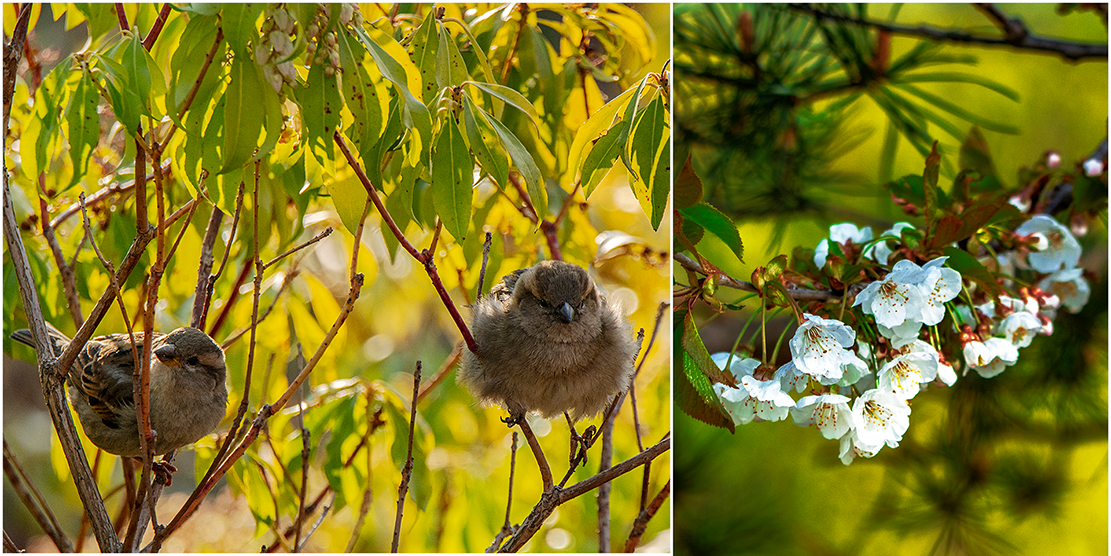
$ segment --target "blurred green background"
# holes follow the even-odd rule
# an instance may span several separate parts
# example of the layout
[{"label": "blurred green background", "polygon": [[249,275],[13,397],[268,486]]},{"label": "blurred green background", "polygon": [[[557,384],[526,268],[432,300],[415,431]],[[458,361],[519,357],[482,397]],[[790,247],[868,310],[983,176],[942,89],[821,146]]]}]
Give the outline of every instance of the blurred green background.
[{"label": "blurred green background", "polygon": [[[1081,314],[1060,314],[1053,337],[1040,337],[1007,372],[989,381],[965,376],[951,389],[933,389],[915,399],[910,429],[899,448],[844,466],[837,460],[839,444],[789,422],[740,425],[735,434],[697,422],[678,410],[675,418],[676,552],[680,554],[943,554],[958,545],[968,554],[1106,554],[1108,549],[1107,476],[1107,234],[1105,211],[1080,240],[1085,252],[1080,265],[1095,274],[1092,298]],[[944,44],[941,55],[974,55],[978,64],[941,64],[929,71],[974,73],[1017,91],[1018,103],[980,86],[964,83],[926,83],[920,87],[977,115],[1017,128],[1015,135],[983,130],[1001,179],[1014,189],[1019,168],[1036,164],[1049,148],[1060,152],[1063,167],[1082,162],[1107,135],[1108,71],[1106,61],[1069,63],[1056,56],[996,48]],[[735,206],[732,212],[745,247],[743,263],[721,245],[705,239],[698,249],[729,274],[743,280],[776,255],[801,247],[812,249],[834,223],[850,221],[880,232],[906,217],[882,187],[881,162],[889,119],[870,98],[860,96],[845,109],[845,117],[827,145],[833,155],[819,170],[844,179],[806,182],[769,200],[769,207]],[[700,28],[710,7],[678,3],[675,8],[676,110],[679,130],[689,123],[728,130],[750,125],[742,112],[735,122],[683,121],[707,117],[706,98],[728,86],[720,81],[689,79],[683,68],[713,66],[705,44],[724,36],[726,49],[741,50],[741,12],[767,16],[768,6],[732,5],[719,7],[721,26]],[[1002,11],[1022,18],[1033,33],[1057,38],[1106,43],[1107,24],[1093,11],[1056,14],[1057,4],[1006,4]],[[996,29],[984,15],[968,4],[906,4],[897,12],[895,23],[990,33]],[[695,317],[709,352],[728,351],[750,313],[742,310],[715,315],[704,306]],[[741,147],[723,142],[699,144],[677,131],[676,158],[679,163],[689,152],[709,191],[712,160],[736,154]],[[925,158],[900,136],[890,175],[921,174]],[[930,127],[949,166],[943,167],[941,184],[950,187],[959,140]],[[896,36],[891,39],[891,60],[912,49],[921,39]],[[867,18],[887,22],[893,6],[870,3]],[[833,95],[810,106],[817,113],[846,97]],[[730,303],[740,295],[721,289],[716,297]],[[769,336],[788,325],[785,319],[770,323]],[[950,116],[952,124],[966,132],[972,124]],[[975,437],[974,450],[954,440]],[[811,203],[795,208],[796,193]]]}]

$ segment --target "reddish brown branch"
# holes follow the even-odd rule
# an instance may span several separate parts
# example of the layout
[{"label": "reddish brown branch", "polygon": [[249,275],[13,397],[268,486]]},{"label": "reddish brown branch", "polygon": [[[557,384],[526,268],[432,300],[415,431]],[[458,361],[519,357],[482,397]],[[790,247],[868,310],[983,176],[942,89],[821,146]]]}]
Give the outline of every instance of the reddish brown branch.
[{"label": "reddish brown branch", "polygon": [[124,11],[124,7],[122,3],[114,3],[114,10],[117,16],[119,24],[120,29],[124,31],[129,30],[129,25],[127,21],[125,12]]},{"label": "reddish brown branch", "polygon": [[172,6],[168,3],[164,3],[152,27],[143,41],[143,45],[146,50],[150,51],[162,30],[166,21],[170,14]]},{"label": "reddish brown branch", "polygon": [[334,140],[355,172],[383,219],[403,247],[414,259],[423,264],[428,275],[434,287],[461,333],[468,348],[474,353],[478,353],[479,349],[457,308],[451,300],[438,275],[434,262],[434,253],[428,250],[418,252],[403,234],[381,201],[374,186],[366,175],[364,170],[354,157],[339,131],[335,131]]},{"label": "reddish brown branch", "polygon": [[432,390],[442,382],[458,362],[462,352],[462,344],[457,343],[450,354],[430,381],[427,382],[421,389],[417,399],[418,403],[424,399]]}]

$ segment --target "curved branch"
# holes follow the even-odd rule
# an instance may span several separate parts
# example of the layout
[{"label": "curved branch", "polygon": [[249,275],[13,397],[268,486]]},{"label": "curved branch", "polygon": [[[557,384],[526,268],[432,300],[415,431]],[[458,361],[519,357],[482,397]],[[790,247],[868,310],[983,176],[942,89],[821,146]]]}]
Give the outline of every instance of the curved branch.
[{"label": "curved branch", "polygon": [[[830,290],[810,290],[787,288],[785,290],[790,298],[798,300],[813,301],[838,302],[842,299],[842,295]],[[749,282],[738,280],[723,273],[718,273],[718,285],[749,292],[758,292],[754,285]],[[699,263],[680,253],[674,253],[673,258],[685,268],[696,273],[708,276],[711,272],[705,271]]]}]

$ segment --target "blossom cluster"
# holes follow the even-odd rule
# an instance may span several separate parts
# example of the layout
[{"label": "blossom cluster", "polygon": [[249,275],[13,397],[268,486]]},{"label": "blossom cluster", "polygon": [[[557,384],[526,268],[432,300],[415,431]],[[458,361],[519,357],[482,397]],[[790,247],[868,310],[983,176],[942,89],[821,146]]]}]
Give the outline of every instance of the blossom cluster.
[{"label": "blossom cluster", "polygon": [[930,385],[951,386],[958,380],[957,370],[973,371],[985,378],[995,377],[1017,361],[1019,350],[1030,345],[1036,335],[1052,335],[1057,309],[1062,306],[1076,313],[1087,301],[1090,289],[1079,268],[1080,246],[1071,232],[1048,215],[1029,218],[1010,235],[1015,249],[995,256],[994,264],[1035,271],[1042,278],[1036,287],[1018,287],[1018,296],[976,294],[987,302],[973,305],[975,285],[964,280],[958,271],[945,265],[950,257],[936,257],[920,265],[906,257],[887,266],[894,254],[910,255],[901,234],[915,228],[900,222],[874,240],[871,229],[838,223],[815,249],[814,262],[820,268],[826,265],[832,243],[840,244],[842,253],[855,253],[888,271],[856,291],[849,315],[862,335],[843,321],[804,312],[789,344],[791,360],[777,369],[740,354],[719,353],[711,356],[716,364],[733,375],[737,386],[714,384],[719,399],[736,424],[791,419],[799,426],[815,426],[826,439],[840,440],[840,459],[847,465],[856,457],[874,457],[883,447],[896,448],[910,425],[911,399]]}]

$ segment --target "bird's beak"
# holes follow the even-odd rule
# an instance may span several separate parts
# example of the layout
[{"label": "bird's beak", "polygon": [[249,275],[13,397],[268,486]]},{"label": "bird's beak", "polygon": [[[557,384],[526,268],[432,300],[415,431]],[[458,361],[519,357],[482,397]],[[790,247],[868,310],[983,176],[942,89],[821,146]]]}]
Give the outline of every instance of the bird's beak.
[{"label": "bird's beak", "polygon": [[557,307],[557,311],[565,323],[571,323],[573,319],[574,315],[574,311],[572,307],[567,302],[563,302]]},{"label": "bird's beak", "polygon": [[177,360],[176,355],[176,347],[172,344],[168,344],[158,348],[153,351],[154,355],[163,363],[167,365],[180,366],[180,364]]}]

